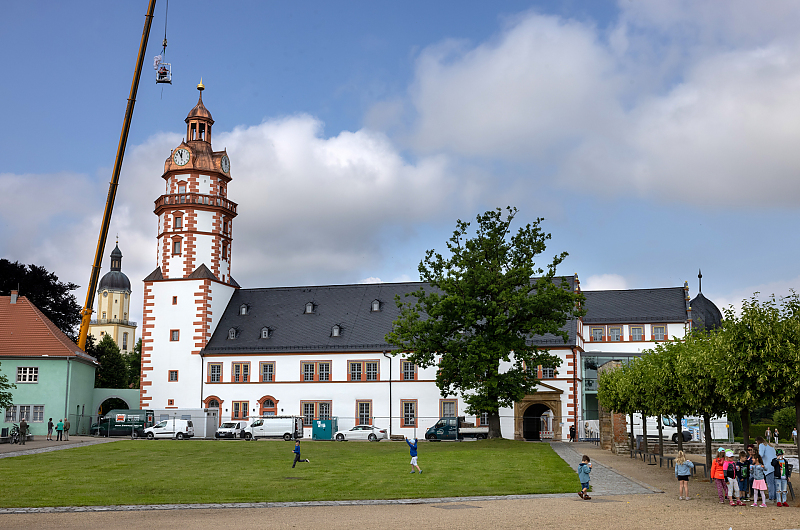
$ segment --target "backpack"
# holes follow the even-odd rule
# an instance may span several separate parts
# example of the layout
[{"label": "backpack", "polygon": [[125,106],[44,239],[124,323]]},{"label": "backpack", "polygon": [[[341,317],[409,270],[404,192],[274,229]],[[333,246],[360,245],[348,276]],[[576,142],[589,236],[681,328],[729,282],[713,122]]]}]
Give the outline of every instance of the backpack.
[{"label": "backpack", "polygon": [[732,463],[728,463],[727,468],[725,471],[725,474],[726,478],[736,478],[735,467],[736,466]]}]

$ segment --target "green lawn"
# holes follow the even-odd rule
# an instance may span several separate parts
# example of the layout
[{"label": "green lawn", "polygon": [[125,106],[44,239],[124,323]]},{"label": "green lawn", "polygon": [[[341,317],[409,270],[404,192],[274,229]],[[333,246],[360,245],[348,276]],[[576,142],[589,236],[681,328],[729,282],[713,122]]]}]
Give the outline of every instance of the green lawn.
[{"label": "green lawn", "polygon": [[499,440],[453,443],[419,443],[419,462],[424,474],[410,474],[408,445],[398,442],[301,442],[302,456],[311,460],[291,468],[293,443],[281,441],[219,441],[127,440],[34,455],[0,459],[0,483],[5,494],[0,497],[1,507],[27,507],[46,506],[287,501],[377,499],[574,492],[579,488],[577,474],[545,444]]}]

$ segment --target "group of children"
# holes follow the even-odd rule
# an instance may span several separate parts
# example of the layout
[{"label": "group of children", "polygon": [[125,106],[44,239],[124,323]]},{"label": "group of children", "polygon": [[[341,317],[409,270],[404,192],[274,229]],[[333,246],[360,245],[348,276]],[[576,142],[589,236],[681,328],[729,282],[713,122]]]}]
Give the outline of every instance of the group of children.
[{"label": "group of children", "polygon": [[[413,444],[408,438],[404,438],[410,449],[411,463],[412,468],[411,471],[412,474],[416,472],[422,475],[422,471],[418,464],[417,446],[418,442],[417,438],[413,438]],[[296,441],[293,449],[294,459],[292,467],[293,469],[299,461],[308,463],[310,459],[301,459],[300,441]]]},{"label": "group of children", "polygon": [[[759,454],[750,447],[750,455],[744,451],[740,451],[736,461],[734,452],[720,447],[711,468],[711,479],[715,482],[720,503],[724,503],[728,499],[731,506],[742,506],[748,499],[749,492],[752,491],[752,507],[766,507],[768,485],[765,478],[770,472]],[[787,486],[788,468],[782,448],[775,451],[776,457],[769,463],[775,476],[777,507],[788,507],[787,500]],[[759,491],[761,495],[761,505],[758,504]],[[677,471],[677,458],[676,460],[676,475]]]}]

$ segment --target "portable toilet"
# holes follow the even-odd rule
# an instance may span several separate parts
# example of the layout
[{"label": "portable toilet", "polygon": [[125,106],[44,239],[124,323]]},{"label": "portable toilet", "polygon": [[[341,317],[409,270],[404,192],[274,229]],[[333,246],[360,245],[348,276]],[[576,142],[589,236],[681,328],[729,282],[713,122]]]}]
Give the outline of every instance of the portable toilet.
[{"label": "portable toilet", "polygon": [[312,426],[312,440],[333,440],[334,435],[338,428],[338,417],[334,417],[326,420],[314,420]]}]

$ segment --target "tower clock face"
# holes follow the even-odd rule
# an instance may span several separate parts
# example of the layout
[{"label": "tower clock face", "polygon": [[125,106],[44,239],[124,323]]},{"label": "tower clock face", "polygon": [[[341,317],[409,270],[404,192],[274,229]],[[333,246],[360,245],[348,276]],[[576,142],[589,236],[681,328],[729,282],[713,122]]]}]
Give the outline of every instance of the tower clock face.
[{"label": "tower clock face", "polygon": [[190,158],[190,154],[188,150],[182,148],[175,151],[173,155],[173,160],[177,165],[182,166],[188,163]]},{"label": "tower clock face", "polygon": [[221,168],[223,172],[228,173],[230,170],[230,161],[227,155],[223,155],[222,159],[221,160]]}]

